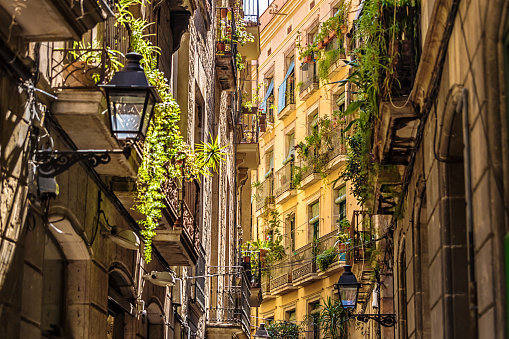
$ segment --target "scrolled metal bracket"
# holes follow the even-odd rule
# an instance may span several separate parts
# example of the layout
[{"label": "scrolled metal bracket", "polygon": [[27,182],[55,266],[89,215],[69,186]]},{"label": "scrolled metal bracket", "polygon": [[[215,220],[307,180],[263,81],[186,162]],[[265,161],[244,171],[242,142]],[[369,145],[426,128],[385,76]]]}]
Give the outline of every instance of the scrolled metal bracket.
[{"label": "scrolled metal bracket", "polygon": [[373,320],[380,324],[382,326],[387,327],[391,327],[395,326],[396,322],[395,314],[358,314],[356,315],[352,315],[352,317],[354,317],[359,321],[366,323],[369,320]]},{"label": "scrolled metal bracket", "polygon": [[35,152],[35,162],[38,166],[39,171],[38,172],[39,176],[50,178],[60,174],[68,170],[73,165],[81,161],[86,162],[89,166],[93,168],[101,164],[108,164],[111,160],[111,154],[122,154],[127,158],[129,158],[131,151],[131,147],[125,147],[124,149],[110,150],[87,150],[65,151],[40,150]]}]

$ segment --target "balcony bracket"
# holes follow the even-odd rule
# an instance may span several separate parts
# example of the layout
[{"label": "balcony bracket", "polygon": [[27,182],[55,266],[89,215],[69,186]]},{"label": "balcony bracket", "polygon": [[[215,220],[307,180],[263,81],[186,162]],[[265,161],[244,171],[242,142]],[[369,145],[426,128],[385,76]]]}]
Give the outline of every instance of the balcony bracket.
[{"label": "balcony bracket", "polygon": [[171,28],[173,35],[173,53],[179,49],[182,37],[183,34],[188,31],[189,21],[191,14],[189,11],[172,11],[170,20],[171,24]]}]

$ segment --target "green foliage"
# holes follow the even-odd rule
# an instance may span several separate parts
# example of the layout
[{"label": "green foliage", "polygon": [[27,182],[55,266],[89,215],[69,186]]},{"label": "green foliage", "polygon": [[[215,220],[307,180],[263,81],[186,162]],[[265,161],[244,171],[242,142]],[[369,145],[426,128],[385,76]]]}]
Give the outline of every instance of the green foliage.
[{"label": "green foliage", "polygon": [[303,324],[298,324],[293,322],[287,321],[276,321],[268,324],[266,328],[271,339],[299,339],[300,331],[304,330],[303,329]]},{"label": "green foliage", "polygon": [[366,137],[359,128],[354,135],[346,138],[348,149],[346,164],[344,169],[340,177],[341,178],[352,183],[352,193],[362,205],[371,197],[372,193],[370,190],[368,181],[370,165],[368,157],[369,157],[369,149],[365,149],[371,144],[365,141]]},{"label": "green foliage", "polygon": [[269,213],[268,226],[269,224],[268,230],[272,232],[272,239],[263,240],[259,239],[247,242],[242,245],[242,249],[245,253],[243,254],[251,256],[251,267],[253,271],[258,267],[258,253],[261,250],[267,250],[267,254],[261,259],[261,266],[267,266],[276,261],[283,259],[285,254],[285,248],[283,245],[283,236],[280,231],[280,225],[281,221],[279,217],[279,211],[274,210]]},{"label": "green foliage", "polygon": [[347,338],[346,323],[346,319],[348,319],[348,315],[342,306],[339,299],[333,299],[329,297],[325,300],[323,300],[323,304],[324,305],[320,304],[320,311],[319,316],[315,318],[318,323],[321,330],[321,338],[334,339],[342,339]]},{"label": "green foliage", "polygon": [[151,262],[151,249],[152,239],[156,234],[155,230],[162,216],[162,210],[165,206],[163,201],[165,197],[160,186],[170,178],[190,179],[197,178],[201,175],[210,175],[209,167],[216,171],[218,164],[222,161],[225,154],[221,152],[224,148],[219,146],[217,137],[212,143],[205,143],[196,146],[196,151],[184,142],[177,125],[180,118],[180,109],[177,103],[170,94],[168,81],[163,73],[157,67],[157,55],[161,53],[159,47],[153,45],[145,31],[151,24],[142,18],[137,18],[128,10],[131,5],[143,5],[140,0],[120,0],[117,4],[116,25],[122,25],[129,28],[130,34],[130,47],[132,51],[140,53],[143,57],[141,61],[150,84],[156,87],[163,102],[154,106],[154,113],[144,142],[143,157],[142,163],[138,170],[137,195],[135,208],[146,217],[138,223],[144,227],[141,233],[145,240],[145,258],[146,262]]},{"label": "green foliage", "polygon": [[330,265],[334,263],[338,256],[334,247],[330,247],[324,251],[316,257],[316,262],[320,271],[325,272]]}]

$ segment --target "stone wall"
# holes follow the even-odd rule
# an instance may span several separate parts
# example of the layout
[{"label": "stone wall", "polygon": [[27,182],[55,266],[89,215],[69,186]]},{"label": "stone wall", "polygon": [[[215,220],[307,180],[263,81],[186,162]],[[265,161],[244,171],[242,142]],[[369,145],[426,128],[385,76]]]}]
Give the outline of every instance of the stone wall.
[{"label": "stone wall", "polygon": [[[396,312],[399,318],[396,332],[399,338],[418,338],[422,337],[443,338],[475,337],[482,338],[505,338],[507,334],[504,262],[504,237],[508,230],[507,205],[508,190],[507,127],[504,56],[504,29],[507,23],[503,15],[507,10],[507,1],[461,1],[447,48],[437,94],[433,97],[427,97],[427,92],[423,92],[422,100],[434,100],[427,120],[422,119],[423,129],[422,140],[415,152],[415,163],[405,200],[405,217],[397,223],[394,238]],[[461,109],[469,111],[468,129],[471,137],[472,204],[473,208],[473,242],[474,262],[468,262],[469,236],[466,209],[465,166],[462,110],[457,110],[464,88],[469,97]],[[449,1],[427,1],[422,7],[435,9],[423,13],[422,22],[429,22],[424,48],[437,48],[436,41],[430,40],[440,20],[451,9]],[[434,66],[421,61],[419,72],[437,75],[442,65],[438,62]],[[468,282],[471,268],[478,288]],[[476,291],[477,297],[472,297],[471,291]]]}]

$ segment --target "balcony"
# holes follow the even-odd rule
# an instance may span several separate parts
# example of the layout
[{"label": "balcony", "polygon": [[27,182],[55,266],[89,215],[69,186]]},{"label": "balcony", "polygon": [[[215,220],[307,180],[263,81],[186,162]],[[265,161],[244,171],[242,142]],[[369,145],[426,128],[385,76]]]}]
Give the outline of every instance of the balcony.
[{"label": "balcony", "polygon": [[237,44],[234,39],[236,33],[233,7],[232,8],[221,7],[216,9],[217,32],[216,33],[217,38],[216,43],[216,55],[215,62],[216,71],[222,90],[229,91],[233,91],[236,86],[236,64]]},{"label": "balcony", "polygon": [[313,243],[310,243],[305,246],[298,249],[294,255],[295,262],[293,266],[292,272],[293,284],[295,286],[304,286],[318,279],[317,269],[315,257],[316,255],[316,247],[317,245]]},{"label": "balcony", "polygon": [[264,212],[264,210],[273,208],[274,202],[274,178],[273,174],[271,174],[255,188],[255,194],[256,208],[257,216]]},{"label": "balcony", "polygon": [[[195,278],[191,286],[191,296],[190,300],[192,305],[198,313],[205,313],[205,277]],[[205,253],[202,247],[200,250],[200,256],[197,263],[195,271],[195,276],[204,276],[206,272],[205,271]]]},{"label": "balcony", "polygon": [[246,27],[246,32],[254,37],[254,42],[248,42],[243,46],[239,46],[239,51],[246,59],[246,61],[257,60],[260,53],[260,32],[259,7],[258,0],[246,0],[242,2],[243,4],[243,15],[244,23]]},{"label": "balcony", "polygon": [[312,94],[318,90],[319,86],[319,81],[317,73],[317,67],[315,61],[310,63],[303,63],[301,66],[301,76],[300,78],[302,82],[299,91],[299,97],[301,101],[307,100]]},{"label": "balcony", "polygon": [[267,274],[267,275],[261,277],[261,291],[263,300],[268,300],[276,298],[274,297],[276,296],[271,294],[270,283],[270,275]]},{"label": "balcony", "polygon": [[[382,100],[379,111],[379,121],[376,125],[374,131],[375,141],[372,153],[376,154],[382,164],[393,164],[406,166],[410,161],[410,157],[415,146],[419,121],[416,111],[408,99],[413,87],[419,61],[415,46],[418,42],[414,40],[413,26],[401,30],[394,36],[388,37],[386,58],[393,61],[388,67],[391,71],[381,73],[380,85],[382,89],[381,96]],[[387,26],[393,21],[395,14],[397,22],[411,22],[418,16],[418,9],[414,7],[405,7],[391,8],[385,8],[382,17],[382,26]]]},{"label": "balcony", "polygon": [[347,149],[344,138],[342,130],[339,126],[334,127],[322,143],[321,152],[322,154],[326,154],[328,162],[327,167],[328,170],[333,170],[338,168],[346,161]]},{"label": "balcony", "polygon": [[334,248],[334,252],[336,255],[333,262],[323,271],[318,268],[318,276],[320,277],[333,275],[341,270],[340,264],[345,264],[346,260],[346,254],[344,251],[348,245],[342,244],[336,244],[336,237],[338,233],[338,230],[335,230],[319,238],[319,241],[317,249],[317,255],[324,253],[327,249]]},{"label": "balcony", "polygon": [[371,243],[372,240],[375,239],[377,231],[373,225],[371,215],[366,211],[357,210],[353,212],[353,215],[351,223],[350,236],[352,240],[352,247],[354,247],[350,256],[353,261],[359,261],[363,262],[369,260],[369,253],[376,245],[376,243]]},{"label": "balcony", "polygon": [[163,212],[163,223],[166,227],[157,230],[157,234],[153,239],[153,243],[158,249],[164,258],[170,266],[193,266],[197,264],[201,246],[199,224],[195,219],[195,215],[198,202],[197,193],[199,193],[200,187],[196,180],[189,182],[184,182],[180,189],[178,183],[173,179],[168,181],[161,187],[166,197],[165,202],[166,208]]},{"label": "balcony", "polygon": [[14,20],[15,22],[11,37],[19,37],[28,42],[41,41],[61,41],[80,40],[82,35],[110,16],[113,16],[113,4],[111,1],[99,0],[85,0],[79,1],[57,0],[27,0],[17,3],[11,0],[0,0],[0,18],[2,22],[9,23]]},{"label": "balcony", "polygon": [[246,339],[250,338],[250,307],[249,300],[250,296],[249,283],[246,275],[242,274],[240,286],[225,286],[220,289],[222,290],[214,291],[211,300],[216,300],[215,304],[220,306],[208,308],[206,318],[206,329],[207,337],[215,338],[234,337]]},{"label": "balcony", "polygon": [[290,77],[289,77],[287,81],[286,89],[285,94],[285,102],[286,106],[278,113],[278,120],[282,120],[291,114],[296,109],[295,100],[295,77],[294,75]]},{"label": "balcony", "polygon": [[237,159],[243,161],[238,166],[250,169],[254,169],[258,168],[260,155],[259,156],[258,136],[259,132],[258,127],[258,116],[257,118],[258,107],[254,107],[250,110],[246,110],[241,113],[237,124],[239,139],[237,142]]},{"label": "balcony", "polygon": [[287,258],[280,261],[273,263],[270,272],[271,277],[270,282],[270,291],[273,296],[282,295],[286,294],[298,288],[292,284],[292,258]]},{"label": "balcony", "polygon": [[305,189],[309,187],[317,182],[321,180],[321,175],[320,175],[318,166],[317,166],[313,164],[308,161],[302,161],[301,166],[302,171],[301,174],[300,189]]},{"label": "balcony", "polygon": [[281,204],[285,202],[295,196],[296,196],[297,192],[293,179],[294,179],[294,162],[295,161],[291,160],[275,173],[275,204]]}]

